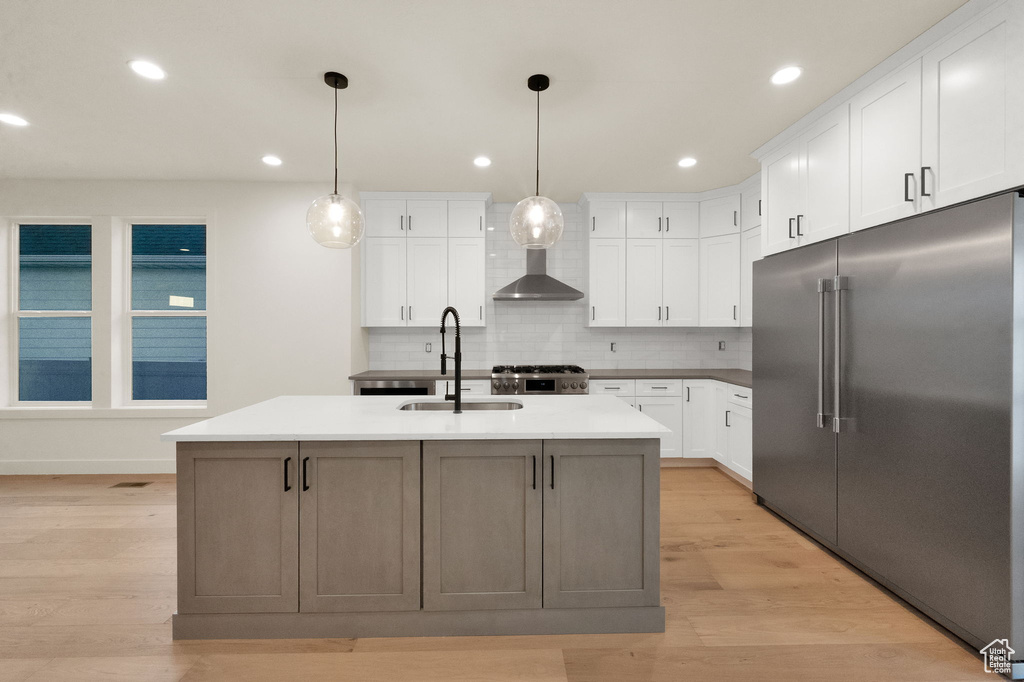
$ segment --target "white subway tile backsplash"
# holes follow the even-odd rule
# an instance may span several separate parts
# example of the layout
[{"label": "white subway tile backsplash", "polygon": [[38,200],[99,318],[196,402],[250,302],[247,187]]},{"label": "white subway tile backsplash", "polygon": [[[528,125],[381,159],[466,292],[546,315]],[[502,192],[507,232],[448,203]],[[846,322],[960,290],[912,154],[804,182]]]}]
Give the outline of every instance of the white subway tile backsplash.
[{"label": "white subway tile backsplash", "polygon": [[[724,328],[720,329],[592,328],[585,327],[583,301],[534,303],[496,302],[487,298],[487,327],[462,329],[465,369],[488,369],[495,364],[574,363],[589,369],[625,368],[646,369],[735,368],[751,369],[751,333],[749,329]],[[369,369],[430,370],[439,368],[440,336],[436,327],[424,328],[371,328],[369,332]],[[526,251],[514,243],[507,229],[508,219],[514,204],[498,203],[490,207],[486,224],[496,229],[486,231],[488,294],[525,274]],[[582,216],[577,204],[561,204],[566,227],[561,240],[548,251],[548,274],[576,288],[584,291],[585,246],[582,230]],[[718,341],[726,341],[726,351],[718,351]],[[432,353],[424,353],[424,343],[432,343]],[[610,343],[616,343],[616,352],[610,351]]]}]

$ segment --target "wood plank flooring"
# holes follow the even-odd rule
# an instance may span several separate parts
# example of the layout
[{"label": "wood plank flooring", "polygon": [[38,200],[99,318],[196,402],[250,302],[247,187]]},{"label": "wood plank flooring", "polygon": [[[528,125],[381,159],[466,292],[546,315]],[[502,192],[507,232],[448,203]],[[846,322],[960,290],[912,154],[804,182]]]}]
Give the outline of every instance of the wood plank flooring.
[{"label": "wood plank flooring", "polygon": [[[575,682],[766,680],[920,681],[990,680],[979,659],[953,639],[756,505],[747,491],[715,469],[667,468],[662,470],[662,601],[667,611],[667,631],[656,634],[364,639],[171,641],[170,619],[175,603],[175,505],[173,476],[56,476],[0,477],[0,682],[108,681],[155,682],[242,680],[365,680]],[[155,483],[142,489],[108,487],[123,480],[151,480]]]}]

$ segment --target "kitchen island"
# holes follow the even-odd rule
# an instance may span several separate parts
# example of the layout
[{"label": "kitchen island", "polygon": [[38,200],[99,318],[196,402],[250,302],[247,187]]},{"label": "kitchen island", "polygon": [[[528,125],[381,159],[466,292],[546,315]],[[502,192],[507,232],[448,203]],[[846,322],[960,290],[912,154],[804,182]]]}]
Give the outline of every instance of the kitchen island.
[{"label": "kitchen island", "polygon": [[659,438],[668,430],[612,396],[516,396],[520,409],[452,412],[400,409],[410,397],[283,396],[164,434],[163,439],[177,442],[178,502],[178,610],[173,619],[174,638],[263,638],[653,632],[665,629],[659,589]]}]

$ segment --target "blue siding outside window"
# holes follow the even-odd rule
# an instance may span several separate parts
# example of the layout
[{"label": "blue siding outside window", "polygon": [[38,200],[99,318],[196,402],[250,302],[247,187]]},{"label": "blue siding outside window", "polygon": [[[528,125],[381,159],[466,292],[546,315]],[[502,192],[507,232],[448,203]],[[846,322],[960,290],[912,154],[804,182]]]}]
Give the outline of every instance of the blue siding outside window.
[{"label": "blue siding outside window", "polygon": [[19,231],[19,310],[42,311],[91,311],[91,225],[21,225]]},{"label": "blue siding outside window", "polygon": [[134,317],[132,324],[132,391],[134,400],[205,400],[207,396],[206,362],[207,358],[207,332],[206,317]]},{"label": "blue siding outside window", "polygon": [[205,225],[133,225],[132,230],[132,299],[131,306],[133,310],[206,310],[206,250]]},{"label": "blue siding outside window", "polygon": [[92,401],[91,385],[91,319],[87,317],[32,317],[19,319],[19,401]]}]

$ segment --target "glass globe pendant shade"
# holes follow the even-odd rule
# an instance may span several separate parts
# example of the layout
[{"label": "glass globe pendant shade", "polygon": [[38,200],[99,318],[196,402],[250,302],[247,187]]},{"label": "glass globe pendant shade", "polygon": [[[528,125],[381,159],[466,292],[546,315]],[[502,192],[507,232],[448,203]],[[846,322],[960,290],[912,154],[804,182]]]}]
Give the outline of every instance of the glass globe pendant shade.
[{"label": "glass globe pendant shade", "polygon": [[364,218],[361,210],[355,202],[334,193],[317,198],[307,211],[306,222],[310,234],[320,245],[331,248],[350,248],[360,241],[364,232]]},{"label": "glass globe pendant shade", "polygon": [[533,249],[549,248],[559,240],[563,232],[564,222],[562,212],[556,203],[550,199],[542,196],[531,196],[520,201],[514,208],[510,217],[510,232],[515,242],[522,247]]}]

